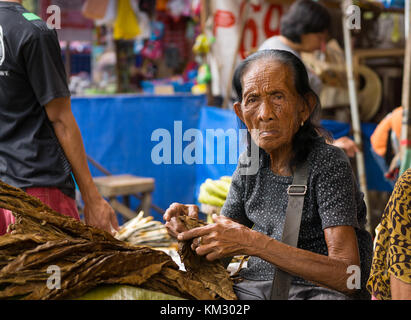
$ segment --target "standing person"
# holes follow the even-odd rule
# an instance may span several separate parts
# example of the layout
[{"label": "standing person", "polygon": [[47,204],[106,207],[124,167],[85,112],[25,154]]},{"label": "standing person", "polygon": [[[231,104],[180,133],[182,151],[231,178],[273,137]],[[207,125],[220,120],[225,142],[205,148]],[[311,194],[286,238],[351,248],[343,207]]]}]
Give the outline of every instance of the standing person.
[{"label": "standing person", "polygon": [[[286,14],[281,18],[281,35],[272,37],[268,39],[260,46],[259,50],[276,49],[290,51],[301,59],[301,52],[313,52],[321,49],[325,47],[331,22],[331,17],[327,9],[322,5],[311,0],[299,0],[294,3]],[[343,149],[349,157],[354,157],[359,150],[357,146],[353,140],[347,137],[341,137],[333,142],[334,145]],[[311,87],[319,96],[323,85],[321,79],[307,67]]]},{"label": "standing person", "polygon": [[383,213],[381,221],[376,230],[375,248],[373,258],[370,276],[367,284],[367,288],[372,295],[373,299],[384,300],[411,300],[411,168],[402,174],[395,185],[394,190]]},{"label": "standing person", "polygon": [[[118,228],[115,212],[101,196],[93,182],[88,166],[80,131],[71,110],[71,101],[59,43],[56,31],[49,29],[45,22],[25,9],[21,4],[21,0],[0,1],[0,179],[4,182],[24,190],[42,201],[56,211],[80,220],[75,201],[75,184],[71,173],[73,173],[85,203],[84,214],[86,223],[110,232]],[[0,235],[5,233],[9,224],[14,222],[14,218],[9,211],[0,209]]]},{"label": "standing person", "polygon": [[398,178],[400,167],[400,144],[402,127],[403,111],[403,107],[398,107],[388,114],[384,118],[378,125],[374,131],[370,139],[371,145],[371,152],[384,175],[387,182],[394,188],[395,182]]}]

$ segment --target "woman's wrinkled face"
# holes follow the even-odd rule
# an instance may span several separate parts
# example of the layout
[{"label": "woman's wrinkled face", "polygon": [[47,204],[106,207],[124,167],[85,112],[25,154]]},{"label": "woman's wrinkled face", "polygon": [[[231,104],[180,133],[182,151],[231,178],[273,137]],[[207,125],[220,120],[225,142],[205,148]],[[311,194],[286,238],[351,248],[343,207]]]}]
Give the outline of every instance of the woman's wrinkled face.
[{"label": "woman's wrinkled face", "polygon": [[285,65],[279,62],[267,59],[263,59],[254,62],[243,75],[242,83],[243,85],[243,94],[241,103],[237,102],[234,107],[237,114],[247,127],[255,143],[269,154],[284,147],[291,146],[293,138],[300,127],[302,122],[305,122],[309,115],[309,111],[303,100],[297,92],[294,86],[294,80],[291,70]]}]

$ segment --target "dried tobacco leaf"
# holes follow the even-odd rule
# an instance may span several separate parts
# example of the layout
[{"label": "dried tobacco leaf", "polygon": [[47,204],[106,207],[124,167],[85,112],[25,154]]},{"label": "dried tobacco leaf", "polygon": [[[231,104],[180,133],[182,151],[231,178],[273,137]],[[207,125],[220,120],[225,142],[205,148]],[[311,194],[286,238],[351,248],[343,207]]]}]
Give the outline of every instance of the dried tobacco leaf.
[{"label": "dried tobacco leaf", "polygon": [[[0,299],[73,299],[102,284],[118,284],[131,285],[188,299],[218,299],[230,297],[225,289],[220,288],[206,276],[203,280],[203,271],[198,275],[181,271],[172,259],[166,253],[146,247],[131,245],[116,239],[106,232],[86,225],[74,219],[61,215],[43,204],[37,199],[0,181],[0,207],[12,211],[16,218],[16,223],[10,227],[13,232],[0,237]],[[46,271],[50,265],[59,266],[61,273],[61,289],[51,289],[47,288],[47,279],[51,276]],[[187,265],[197,265],[186,258]]]},{"label": "dried tobacco leaf", "polygon": [[[190,273],[193,278],[201,282],[204,286],[224,299],[229,300],[236,300],[237,298],[233,290],[233,283],[229,276],[229,273],[226,269],[221,261],[213,262],[208,261],[205,257],[197,255],[191,248],[192,240],[187,241],[178,241],[179,250],[178,251],[182,261],[188,273]],[[189,230],[207,225],[206,223],[200,220],[185,216],[180,216],[179,219],[185,226]]]}]

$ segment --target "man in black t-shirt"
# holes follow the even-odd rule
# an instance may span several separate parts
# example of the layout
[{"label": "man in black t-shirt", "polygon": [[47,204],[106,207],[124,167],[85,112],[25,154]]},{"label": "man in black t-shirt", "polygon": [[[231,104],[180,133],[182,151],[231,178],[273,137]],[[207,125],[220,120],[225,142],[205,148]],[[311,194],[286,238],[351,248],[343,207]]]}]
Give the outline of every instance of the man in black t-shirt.
[{"label": "man in black t-shirt", "polygon": [[[60,213],[76,217],[71,208],[64,212],[66,207],[74,204],[75,185],[72,175],[73,173],[85,204],[85,222],[109,232],[119,228],[114,211],[98,192],[90,173],[80,132],[71,110],[70,95],[56,31],[49,29],[45,22],[25,9],[18,0],[0,1],[0,180],[33,194],[44,194],[40,198],[54,209],[59,205]],[[7,220],[5,210],[0,210],[0,235],[2,231],[2,223]]]}]

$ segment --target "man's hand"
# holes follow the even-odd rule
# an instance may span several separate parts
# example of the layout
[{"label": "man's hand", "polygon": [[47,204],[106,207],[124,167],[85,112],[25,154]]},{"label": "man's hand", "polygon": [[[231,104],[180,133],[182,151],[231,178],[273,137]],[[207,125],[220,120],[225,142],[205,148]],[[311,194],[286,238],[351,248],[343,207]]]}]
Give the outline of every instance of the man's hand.
[{"label": "man's hand", "polygon": [[347,137],[343,137],[334,141],[333,145],[340,148],[344,150],[348,157],[353,158],[358,151],[359,153],[359,149],[356,143],[351,139]]},{"label": "man's hand", "polygon": [[90,203],[86,203],[84,209],[85,222],[88,225],[96,227],[106,231],[112,234],[119,230],[117,219],[114,211],[108,203],[101,197],[100,198]]}]

